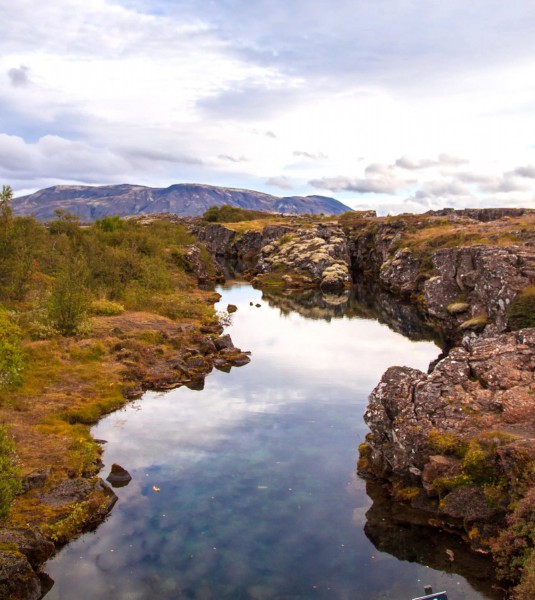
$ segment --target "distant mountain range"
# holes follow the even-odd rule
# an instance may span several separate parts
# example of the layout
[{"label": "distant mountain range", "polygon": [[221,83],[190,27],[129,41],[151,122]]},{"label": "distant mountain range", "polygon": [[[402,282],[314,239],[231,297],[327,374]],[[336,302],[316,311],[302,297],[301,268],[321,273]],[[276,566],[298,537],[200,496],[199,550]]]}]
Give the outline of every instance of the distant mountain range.
[{"label": "distant mountain range", "polygon": [[64,185],[47,188],[26,196],[15,198],[12,205],[16,215],[32,215],[41,220],[54,219],[54,212],[58,209],[66,210],[78,216],[85,222],[111,215],[128,216],[155,213],[174,213],[181,216],[198,216],[203,214],[210,206],[228,204],[235,207],[281,213],[316,214],[339,214],[352,209],[335,199],[316,195],[308,196],[278,197],[255,191],[198,184],[178,184],[165,188],[152,188],[143,186],[122,184],[103,186],[70,186]]}]

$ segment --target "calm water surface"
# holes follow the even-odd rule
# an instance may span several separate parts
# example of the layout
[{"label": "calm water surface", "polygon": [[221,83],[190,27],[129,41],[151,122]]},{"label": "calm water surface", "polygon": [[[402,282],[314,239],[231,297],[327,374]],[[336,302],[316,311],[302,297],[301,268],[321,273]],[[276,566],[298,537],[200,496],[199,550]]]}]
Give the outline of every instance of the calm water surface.
[{"label": "calm water surface", "polygon": [[[46,600],[253,599],[405,600],[423,594],[423,584],[448,590],[450,600],[488,598],[459,575],[429,568],[434,556],[446,551],[435,546],[425,559],[426,530],[418,532],[425,546],[420,559],[410,530],[393,526],[377,502],[372,506],[363,481],[355,475],[357,449],[367,430],[362,418],[368,395],[389,365],[402,364],[425,370],[440,350],[431,342],[412,342],[373,320],[359,318],[313,319],[268,305],[248,284],[222,289],[221,310],[231,302],[239,307],[228,330],[237,346],[252,352],[252,363],[229,373],[215,371],[207,377],[204,391],[193,391],[183,387],[165,394],[151,393],[104,419],[94,430],[95,437],[106,439],[103,477],[115,461],[127,469],[133,478],[128,486],[115,490],[120,499],[105,524],[66,547],[45,569],[56,582]],[[409,560],[422,560],[423,564],[398,559],[387,551]]]}]

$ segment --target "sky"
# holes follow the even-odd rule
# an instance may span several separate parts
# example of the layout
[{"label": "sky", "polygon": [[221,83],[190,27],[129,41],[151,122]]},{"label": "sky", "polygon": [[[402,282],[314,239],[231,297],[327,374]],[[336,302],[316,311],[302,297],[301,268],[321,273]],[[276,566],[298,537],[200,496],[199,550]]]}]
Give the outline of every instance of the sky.
[{"label": "sky", "polygon": [[0,0],[0,183],[11,185],[16,196],[54,185],[127,183],[163,187],[176,183],[200,183],[258,190],[280,196],[320,194],[337,198],[355,209],[376,209],[380,214],[423,211],[444,207],[516,206],[535,207],[535,1],[527,0],[252,0]]}]

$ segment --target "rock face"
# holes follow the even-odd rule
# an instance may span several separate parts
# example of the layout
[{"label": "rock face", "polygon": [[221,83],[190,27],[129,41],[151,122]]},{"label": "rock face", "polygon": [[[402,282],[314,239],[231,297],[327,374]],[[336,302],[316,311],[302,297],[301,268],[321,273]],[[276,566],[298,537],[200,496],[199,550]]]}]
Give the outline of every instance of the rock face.
[{"label": "rock face", "polygon": [[166,188],[153,188],[135,185],[86,186],[54,186],[14,200],[13,207],[16,214],[33,215],[37,218],[45,220],[54,218],[54,211],[58,209],[66,210],[78,216],[83,220],[91,220],[113,215],[126,216],[154,213],[173,213],[183,216],[200,216],[211,206],[220,206],[226,204],[236,207],[280,213],[307,214],[340,214],[351,209],[335,199],[321,196],[297,197],[288,197],[282,198],[254,191],[197,184],[176,184]]},{"label": "rock face", "polygon": [[438,275],[433,277],[424,284],[426,305],[430,316],[440,321],[442,326],[453,334],[462,330],[463,323],[467,323],[470,319],[480,319],[480,324],[488,336],[505,331],[508,323],[506,309],[519,292],[535,282],[535,253],[520,247],[473,246],[469,247],[439,250],[433,254],[433,264]]},{"label": "rock face", "polygon": [[[477,526],[480,533],[489,530],[499,522],[512,498],[522,495],[529,482],[529,469],[535,465],[535,329],[526,329],[512,333],[466,341],[464,345],[453,349],[446,358],[439,362],[430,374],[404,367],[391,367],[371,395],[365,418],[371,432],[362,448],[361,471],[400,486],[415,486],[424,490],[429,499],[439,496],[441,503],[421,504],[445,522],[465,529],[467,533]],[[483,541],[474,533],[470,540],[476,546]]]},{"label": "rock face", "polygon": [[295,287],[318,286],[323,290],[341,290],[350,283],[350,263],[346,237],[341,229],[334,225],[319,225],[309,229],[297,228],[282,236],[278,240],[263,246],[256,269],[261,277],[270,274],[284,272],[282,279],[288,287]]}]

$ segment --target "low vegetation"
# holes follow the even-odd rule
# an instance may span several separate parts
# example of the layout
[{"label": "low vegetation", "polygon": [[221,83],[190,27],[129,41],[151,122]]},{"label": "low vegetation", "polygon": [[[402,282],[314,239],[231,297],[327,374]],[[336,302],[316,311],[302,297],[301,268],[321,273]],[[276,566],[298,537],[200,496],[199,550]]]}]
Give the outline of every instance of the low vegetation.
[{"label": "low vegetation", "polygon": [[[188,247],[196,241],[182,224],[156,220],[147,224],[108,216],[90,225],[81,224],[72,214],[59,211],[53,221],[45,225],[30,217],[15,217],[11,209],[11,189],[4,186],[0,195],[0,422],[9,424],[8,429],[0,425],[0,521],[11,526],[34,526],[49,531],[51,539],[63,540],[82,525],[84,515],[79,507],[60,509],[45,506],[33,492],[21,494],[21,478],[32,472],[52,467],[46,482],[49,487],[68,477],[90,477],[97,473],[101,450],[89,434],[89,427],[103,415],[123,405],[130,388],[135,387],[146,369],[163,357],[177,357],[177,350],[195,343],[201,328],[216,331],[219,325],[213,307],[214,293],[199,289],[194,268],[188,262]],[[200,259],[207,273],[214,269],[207,252],[201,248]],[[90,497],[86,509],[96,499]]]},{"label": "low vegetation", "polygon": [[205,222],[214,223],[233,223],[245,221],[251,221],[261,219],[268,219],[272,217],[272,213],[262,211],[238,208],[225,204],[221,206],[212,206],[205,211],[202,217]]},{"label": "low vegetation", "polygon": [[535,286],[530,286],[521,291],[513,301],[507,310],[509,327],[513,330],[529,327],[535,327]]}]

